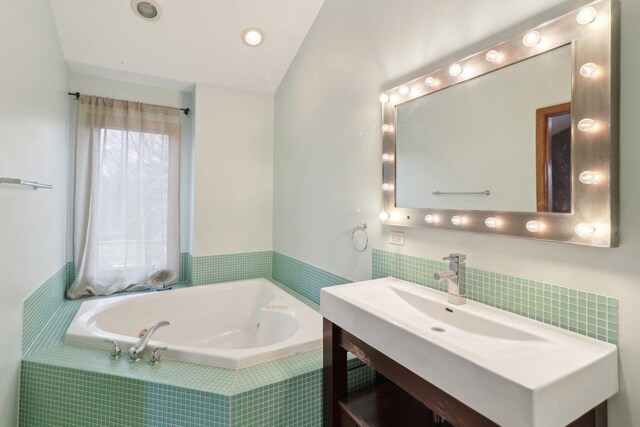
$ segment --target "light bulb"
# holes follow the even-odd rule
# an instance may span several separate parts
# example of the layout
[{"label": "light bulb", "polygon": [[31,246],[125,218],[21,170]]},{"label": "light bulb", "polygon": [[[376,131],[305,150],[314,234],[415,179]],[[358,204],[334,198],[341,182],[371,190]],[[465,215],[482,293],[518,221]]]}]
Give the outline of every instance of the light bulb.
[{"label": "light bulb", "polygon": [[577,235],[584,238],[592,236],[595,232],[597,228],[593,225],[588,223],[580,223],[576,225],[574,230]]},{"label": "light bulb", "polygon": [[385,221],[389,219],[390,215],[386,212],[382,211],[379,215],[379,219],[382,221]]},{"label": "light bulb", "polygon": [[457,226],[462,224],[463,222],[463,218],[460,216],[454,216],[451,218],[451,222],[452,224]]},{"label": "light bulb", "polygon": [[386,183],[382,184],[382,190],[385,191],[389,191],[393,189],[394,188],[392,184],[391,184]]},{"label": "light bulb", "polygon": [[381,127],[382,132],[388,132],[393,131],[393,126],[388,124],[383,124]]},{"label": "light bulb", "polygon": [[598,72],[598,67],[596,64],[592,63],[587,63],[583,65],[580,68],[579,72],[581,76],[589,78],[592,78],[596,76]]},{"label": "light bulb", "polygon": [[591,171],[584,171],[580,173],[579,178],[580,182],[591,185],[592,184],[598,184],[602,179],[602,175],[599,173]]},{"label": "light bulb", "polygon": [[499,221],[496,218],[492,217],[488,217],[485,221],[485,225],[489,228],[495,228],[499,225]]},{"label": "light bulb", "polygon": [[398,91],[400,95],[406,96],[407,95],[410,93],[410,89],[408,86],[404,85],[400,87]]},{"label": "light bulb", "polygon": [[437,217],[434,215],[428,214],[430,215],[426,215],[424,219],[426,223],[431,224],[435,223],[437,221]]},{"label": "light bulb", "polygon": [[387,154],[386,153],[382,155],[382,160],[383,162],[387,162],[392,161],[393,157],[391,156],[393,155]]},{"label": "light bulb", "polygon": [[587,118],[580,120],[578,124],[578,129],[581,131],[585,132],[589,132],[595,130],[596,126],[596,122],[592,119],[590,118]]},{"label": "light bulb", "polygon": [[538,232],[542,229],[542,225],[540,222],[532,220],[533,221],[528,221],[526,224],[526,229],[530,232]]},{"label": "light bulb", "polygon": [[431,77],[427,77],[425,80],[424,84],[428,87],[431,87],[435,86],[436,81],[435,78]]},{"label": "light bulb", "polygon": [[399,221],[401,218],[401,213],[397,211],[393,211],[390,216],[390,219],[393,221]]},{"label": "light bulb", "polygon": [[459,64],[458,63],[454,63],[449,67],[448,72],[451,76],[455,77],[460,75],[463,71],[463,67]]},{"label": "light bulb", "polygon": [[486,61],[491,62],[489,63],[494,63],[498,62],[499,57],[499,53],[495,50],[491,50],[487,52],[485,56]]},{"label": "light bulb", "polygon": [[248,28],[243,31],[241,36],[244,43],[251,47],[255,47],[259,45],[263,42],[264,38],[264,33],[258,28]]},{"label": "light bulb", "polygon": [[576,17],[576,21],[580,24],[585,25],[590,23],[594,21],[597,15],[595,8],[591,7],[585,7],[579,11]]},{"label": "light bulb", "polygon": [[539,44],[541,40],[541,34],[537,31],[531,31],[527,33],[526,33],[524,37],[523,38],[523,44],[527,47],[533,47]]},{"label": "light bulb", "polygon": [[382,104],[386,103],[390,101],[390,97],[385,93],[384,93],[380,95],[379,99]]}]

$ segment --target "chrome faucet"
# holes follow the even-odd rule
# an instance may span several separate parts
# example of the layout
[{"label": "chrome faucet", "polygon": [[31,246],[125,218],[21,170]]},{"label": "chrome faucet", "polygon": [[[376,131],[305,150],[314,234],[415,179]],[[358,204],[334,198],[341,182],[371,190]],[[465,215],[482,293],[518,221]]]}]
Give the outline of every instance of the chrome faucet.
[{"label": "chrome faucet", "polygon": [[466,303],[466,289],[461,277],[464,272],[464,263],[467,257],[463,254],[455,253],[451,253],[448,257],[444,257],[443,260],[449,260],[449,270],[442,272],[436,272],[433,277],[438,281],[444,279],[448,279],[448,302],[455,305],[461,305]]},{"label": "chrome faucet", "polygon": [[129,349],[130,362],[136,362],[142,359],[142,355],[147,346],[148,343],[152,336],[156,331],[158,329],[163,326],[170,325],[168,321],[163,320],[153,325],[143,332],[140,337],[140,340]]}]

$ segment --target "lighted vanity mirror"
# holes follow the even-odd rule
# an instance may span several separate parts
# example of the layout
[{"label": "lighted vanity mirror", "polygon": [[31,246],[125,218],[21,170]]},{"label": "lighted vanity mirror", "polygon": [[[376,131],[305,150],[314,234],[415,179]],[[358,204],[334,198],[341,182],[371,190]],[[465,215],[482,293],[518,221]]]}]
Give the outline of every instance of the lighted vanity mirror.
[{"label": "lighted vanity mirror", "polygon": [[385,224],[453,229],[608,247],[618,244],[617,197],[617,129],[618,111],[617,4],[611,1],[597,1],[384,93],[379,97],[383,107],[383,171],[381,219]]}]

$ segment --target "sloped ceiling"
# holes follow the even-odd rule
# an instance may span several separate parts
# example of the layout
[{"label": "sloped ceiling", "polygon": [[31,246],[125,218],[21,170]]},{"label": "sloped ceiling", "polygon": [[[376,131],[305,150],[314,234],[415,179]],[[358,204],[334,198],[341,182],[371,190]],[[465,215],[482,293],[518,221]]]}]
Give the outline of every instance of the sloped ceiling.
[{"label": "sloped ceiling", "polygon": [[[61,45],[71,71],[82,73],[185,89],[198,82],[270,93],[274,93],[325,0],[158,0],[162,11],[160,19],[155,22],[147,22],[134,14],[129,0],[51,0]],[[248,27],[259,27],[265,32],[265,41],[260,47],[249,48],[241,42],[241,32]]]}]

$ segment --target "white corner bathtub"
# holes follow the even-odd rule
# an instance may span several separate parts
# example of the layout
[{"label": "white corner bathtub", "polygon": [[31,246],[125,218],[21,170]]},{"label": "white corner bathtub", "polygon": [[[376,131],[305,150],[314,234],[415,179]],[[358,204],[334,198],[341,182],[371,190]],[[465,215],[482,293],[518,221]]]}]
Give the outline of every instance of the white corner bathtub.
[{"label": "white corner bathtub", "polygon": [[122,359],[128,358],[127,350],[138,340],[139,332],[163,319],[171,323],[157,330],[148,345],[149,350],[166,345],[169,349],[162,356],[171,359],[200,364],[236,369],[265,362],[300,352],[308,351],[322,346],[322,316],[297,299],[265,279],[253,279],[242,281],[92,300],[82,303],[66,333],[64,341],[69,344],[109,349],[111,345],[103,341],[107,338],[116,340],[122,348]]}]

